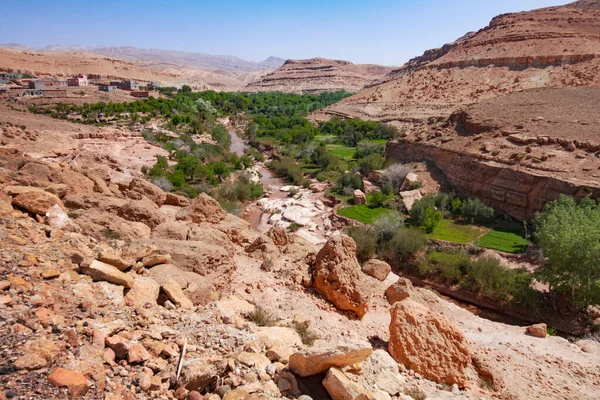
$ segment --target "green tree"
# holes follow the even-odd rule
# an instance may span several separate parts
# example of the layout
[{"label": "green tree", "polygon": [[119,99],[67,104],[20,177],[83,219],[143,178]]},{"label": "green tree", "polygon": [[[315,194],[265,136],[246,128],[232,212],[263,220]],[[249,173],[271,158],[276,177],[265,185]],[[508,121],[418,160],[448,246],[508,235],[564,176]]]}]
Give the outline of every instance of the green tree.
[{"label": "green tree", "polygon": [[462,205],[460,211],[461,215],[468,219],[472,223],[476,222],[479,223],[483,223],[487,222],[493,218],[494,212],[492,208],[487,206],[482,202],[478,199],[467,199]]},{"label": "green tree", "polygon": [[423,227],[426,233],[432,233],[442,219],[442,214],[440,211],[436,211],[433,207],[427,207],[424,211],[422,220],[420,226]]},{"label": "green tree", "polygon": [[568,294],[576,306],[583,308],[591,304],[600,304],[600,206],[597,201],[586,198],[578,205],[573,198],[562,195],[559,200],[549,203],[544,212],[536,215],[534,238],[542,248],[543,254],[548,260],[545,266],[537,274],[538,279],[550,285],[551,289]]}]

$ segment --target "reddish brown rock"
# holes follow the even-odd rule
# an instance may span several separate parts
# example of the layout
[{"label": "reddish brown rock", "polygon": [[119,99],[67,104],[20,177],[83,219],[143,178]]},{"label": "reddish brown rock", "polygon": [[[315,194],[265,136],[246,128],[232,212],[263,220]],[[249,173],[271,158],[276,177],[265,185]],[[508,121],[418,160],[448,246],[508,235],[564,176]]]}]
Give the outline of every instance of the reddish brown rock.
[{"label": "reddish brown rock", "polygon": [[141,363],[150,359],[151,357],[150,353],[144,348],[144,346],[138,343],[134,343],[129,347],[128,352],[128,356],[127,358],[129,363]]},{"label": "reddish brown rock", "polygon": [[371,345],[367,342],[350,340],[342,344],[332,346],[328,346],[324,344],[319,344],[305,350],[292,354],[289,359],[289,368],[295,374],[303,377],[310,376],[324,372],[333,367],[344,367],[361,362],[371,355],[372,351]]},{"label": "reddish brown rock", "polygon": [[130,198],[138,200],[145,196],[155,203],[159,207],[164,204],[167,198],[167,195],[162,189],[148,181],[142,178],[136,177],[130,182],[125,194]]},{"label": "reddish brown rock", "polygon": [[338,308],[354,312],[360,319],[367,313],[367,305],[369,297],[359,264],[356,258],[356,244],[352,238],[343,234],[338,236],[332,236],[318,253],[313,274],[314,281],[313,286]]},{"label": "reddish brown rock", "polygon": [[176,281],[172,279],[168,279],[163,283],[162,288],[165,292],[171,301],[176,305],[182,308],[193,308],[193,304],[186,296],[180,286]]},{"label": "reddish brown rock", "polygon": [[64,205],[61,199],[55,195],[39,188],[22,186],[10,186],[4,188],[4,192],[11,196],[13,206],[17,206],[35,214],[41,215],[45,215],[48,210],[49,209],[56,204],[61,208],[64,209]]},{"label": "reddish brown rock", "polygon": [[74,397],[80,397],[84,395],[89,388],[89,383],[86,377],[82,374],[80,372],[68,370],[63,368],[56,368],[48,377],[48,381],[56,387],[67,387],[69,394]]},{"label": "reddish brown rock", "polygon": [[216,200],[204,193],[202,193],[197,197],[191,201],[190,205],[179,211],[176,216],[177,220],[191,221],[197,223],[207,222],[215,224],[221,221],[225,218],[225,212]]},{"label": "reddish brown rock", "polygon": [[463,388],[467,383],[467,370],[471,365],[471,350],[462,332],[447,318],[410,299],[406,299],[393,307],[390,326],[390,338],[388,344],[388,350],[395,360],[430,380],[451,385],[456,384]]},{"label": "reddish brown rock", "polygon": [[267,233],[267,237],[271,238],[274,244],[279,247],[284,247],[288,245],[289,239],[286,231],[284,227],[278,226],[273,226]]},{"label": "reddish brown rock", "polygon": [[375,259],[370,259],[363,265],[362,270],[365,273],[381,281],[385,280],[391,271],[391,266],[384,261],[379,260]]},{"label": "reddish brown rock", "polygon": [[538,337],[541,338],[545,338],[547,335],[547,326],[544,322],[539,324],[531,325],[526,328],[526,332],[532,336]]},{"label": "reddish brown rock", "polygon": [[409,297],[414,288],[410,280],[404,278],[400,278],[385,291],[385,296],[391,306],[395,303],[403,300]]}]

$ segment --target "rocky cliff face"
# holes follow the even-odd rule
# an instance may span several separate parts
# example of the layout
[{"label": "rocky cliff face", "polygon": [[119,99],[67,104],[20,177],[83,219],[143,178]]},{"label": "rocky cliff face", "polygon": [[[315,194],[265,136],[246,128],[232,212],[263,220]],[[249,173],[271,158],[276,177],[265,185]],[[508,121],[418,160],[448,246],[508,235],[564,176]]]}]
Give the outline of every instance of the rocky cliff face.
[{"label": "rocky cliff face", "polygon": [[289,60],[280,68],[248,85],[246,89],[260,91],[277,91],[301,93],[315,93],[327,91],[345,90],[353,92],[359,91],[374,80],[381,78],[391,71],[391,67],[367,64],[361,65],[345,61],[316,58],[307,60]]},{"label": "rocky cliff face", "polygon": [[596,85],[600,83],[598,76],[600,43],[599,29],[600,11],[598,0],[591,0],[558,7],[553,7],[526,12],[501,15],[493,19],[487,27],[475,33],[469,34],[439,49],[429,50],[357,94],[330,107],[314,117],[341,116],[357,117],[387,121],[400,121],[450,115],[458,106],[533,88]]}]

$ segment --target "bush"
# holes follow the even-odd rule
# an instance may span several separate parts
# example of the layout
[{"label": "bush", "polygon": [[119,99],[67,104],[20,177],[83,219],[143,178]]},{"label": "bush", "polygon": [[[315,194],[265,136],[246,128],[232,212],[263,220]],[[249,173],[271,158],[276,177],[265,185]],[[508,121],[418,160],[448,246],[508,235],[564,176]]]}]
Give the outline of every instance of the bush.
[{"label": "bush", "polygon": [[151,178],[151,182],[155,185],[159,187],[161,189],[166,192],[171,192],[174,188],[174,186],[168,178],[163,176],[156,176]]},{"label": "bush", "polygon": [[404,228],[397,230],[391,240],[386,244],[382,250],[384,258],[389,262],[403,262],[408,260],[416,253],[424,249],[426,244],[425,238],[421,230],[416,228]]},{"label": "bush", "polygon": [[383,166],[385,161],[382,155],[375,153],[367,156],[359,160],[358,164],[360,173],[365,176],[369,175],[372,171],[381,169]]},{"label": "bush", "polygon": [[377,238],[371,229],[369,229],[357,226],[352,226],[347,229],[347,234],[354,239],[357,245],[356,255],[359,261],[362,262],[366,261],[374,256],[377,250]]},{"label": "bush", "polygon": [[304,185],[305,181],[302,169],[295,161],[293,158],[286,156],[278,160],[274,160],[269,163],[269,166],[278,176],[287,178],[291,182],[296,185]]},{"label": "bush", "polygon": [[387,199],[387,196],[383,194],[383,193],[379,191],[376,191],[369,195],[368,201],[369,199],[369,204],[368,204],[370,208],[378,208],[383,206],[383,202]]},{"label": "bush", "polygon": [[487,206],[478,199],[467,199],[463,204],[460,211],[462,216],[469,220],[470,223],[484,223],[489,221],[493,218],[494,214],[493,208]]},{"label": "bush", "polygon": [[372,229],[375,234],[377,241],[380,245],[387,243],[391,240],[396,232],[404,227],[404,219],[401,215],[396,215],[384,214],[375,220],[372,226]]},{"label": "bush", "polygon": [[254,323],[258,326],[264,327],[265,326],[272,326],[276,323],[276,318],[271,312],[264,308],[260,306],[256,306],[254,311],[250,312],[246,315],[246,319]]},{"label": "bush", "polygon": [[367,140],[363,140],[357,144],[357,148],[355,153],[354,158],[361,159],[373,154],[378,154],[381,156],[383,156],[385,152],[385,145],[383,144],[376,143],[372,141]]},{"label": "bush", "polygon": [[415,201],[410,211],[410,214],[413,224],[417,226],[422,226],[425,215],[425,211],[428,209],[435,209],[435,199],[432,195],[428,195],[419,200]]},{"label": "bush", "polygon": [[427,207],[424,211],[422,220],[420,226],[424,229],[426,233],[432,233],[442,219],[442,214],[440,211],[436,211],[433,207]]},{"label": "bush", "polygon": [[338,179],[336,187],[336,191],[341,194],[344,192],[344,189],[350,188],[352,191],[358,189],[362,189],[362,180],[360,176],[355,173],[348,172],[341,175]]},{"label": "bush", "polygon": [[382,178],[384,182],[391,183],[394,193],[398,192],[408,173],[412,171],[411,167],[401,164],[393,164],[384,170]]}]

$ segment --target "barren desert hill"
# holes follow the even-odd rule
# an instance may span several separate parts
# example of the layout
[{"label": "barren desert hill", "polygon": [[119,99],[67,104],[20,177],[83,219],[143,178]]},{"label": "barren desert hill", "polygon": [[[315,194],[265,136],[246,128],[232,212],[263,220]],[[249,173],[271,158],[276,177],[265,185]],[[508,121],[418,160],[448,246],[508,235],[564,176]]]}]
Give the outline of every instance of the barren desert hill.
[{"label": "barren desert hill", "polygon": [[[172,63],[189,67],[194,67],[209,71],[225,70],[237,72],[254,72],[267,69],[274,70],[278,68],[284,63],[284,59],[272,56],[260,62],[249,61],[232,55],[217,55],[202,53],[170,50],[138,48],[133,46],[92,46],[70,45],[48,45],[36,51],[43,52],[82,52],[102,55],[122,60],[136,63],[141,62]],[[36,50],[19,44],[9,44],[0,46],[24,50]]]},{"label": "barren desert hill", "polygon": [[439,49],[429,50],[359,93],[325,110],[328,115],[350,116],[387,121],[400,121],[450,115],[458,106],[526,89],[549,87],[600,85],[598,74],[600,66],[600,0],[585,0],[558,7],[551,7],[525,12],[506,14],[495,17],[488,26],[475,33],[471,33]]},{"label": "barren desert hill", "polygon": [[287,60],[283,66],[276,70],[251,83],[247,86],[247,90],[295,92],[301,93],[331,91],[339,90],[358,91],[376,79],[381,79],[394,68],[372,64],[354,64],[348,61],[336,60],[331,60],[323,58],[314,58],[305,60]]},{"label": "barren desert hill", "polygon": [[99,75],[106,78],[131,79],[147,82],[158,82],[163,85],[175,85],[188,84],[195,88],[203,90],[238,90],[243,87],[248,75],[255,76],[256,72],[239,74],[233,73],[226,74],[173,64],[167,65],[163,64],[157,65],[137,64],[122,60],[94,54],[81,52],[42,52],[27,50],[17,50],[0,47],[0,70],[26,72],[34,75],[47,76],[66,76],[79,73]]}]

